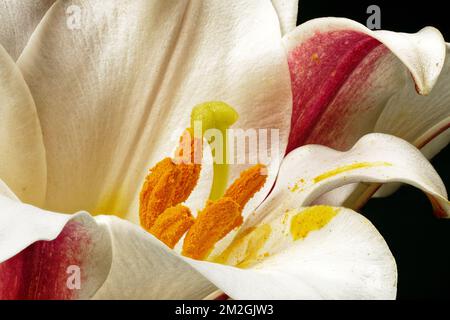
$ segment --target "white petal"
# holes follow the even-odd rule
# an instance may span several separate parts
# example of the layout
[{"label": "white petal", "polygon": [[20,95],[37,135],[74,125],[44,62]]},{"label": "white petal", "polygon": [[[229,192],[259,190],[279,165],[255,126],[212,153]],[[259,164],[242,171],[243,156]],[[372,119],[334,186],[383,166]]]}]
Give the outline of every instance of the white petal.
[{"label": "white petal", "polygon": [[421,151],[427,159],[431,159],[445,148],[449,144],[450,138],[450,126],[449,128],[445,130],[430,141],[421,148]]},{"label": "white petal", "polygon": [[[404,88],[391,98],[381,114],[375,127],[375,131],[396,135],[412,143],[419,148],[423,148],[428,145],[426,152],[429,157],[433,156],[450,142],[450,135],[445,133],[450,126],[450,46],[447,47],[447,58],[441,73],[439,79],[431,92],[426,96],[417,95],[413,83],[407,83]],[[443,134],[441,138],[433,143],[433,139]]]},{"label": "white petal", "polygon": [[27,86],[18,68],[0,44],[0,169],[0,177],[22,201],[39,205],[44,202],[46,189],[46,163],[45,152],[40,124],[37,116],[35,104]]},{"label": "white petal", "polygon": [[418,92],[422,95],[426,95],[430,93],[438,79],[444,65],[446,53],[446,47],[444,39],[441,33],[435,28],[431,27],[427,27],[414,34],[400,33],[382,30],[373,32],[373,37],[377,39],[392,51],[403,63],[407,67],[414,79]]},{"label": "white petal", "polygon": [[205,297],[216,290],[216,287],[182,259],[177,254],[151,235],[135,225],[115,217],[105,216],[98,216],[97,221],[109,228],[113,246],[113,258],[110,272],[104,284],[93,299],[200,299]]},{"label": "white petal", "polygon": [[[434,28],[428,27],[415,34],[408,34],[385,31],[371,31],[364,26],[348,19],[336,18],[322,18],[306,22],[285,37],[284,41],[287,48],[292,79],[294,98],[292,128],[288,150],[307,144],[320,144],[341,150],[347,150],[362,136],[370,132],[383,132],[392,134],[407,140],[420,148],[427,144],[426,154],[431,157],[438,153],[449,141],[445,138],[433,141],[438,136],[449,126],[448,80],[449,61],[444,62],[449,50],[440,32]],[[357,185],[346,187],[323,196],[320,203],[344,204],[347,195]]]},{"label": "white petal", "polygon": [[[255,216],[251,216],[254,221],[261,220],[264,215],[270,212],[270,208],[281,206],[287,209],[293,209],[309,205],[322,195],[330,191],[345,185],[362,182],[381,183],[400,182],[412,185],[424,191],[430,198],[435,206],[435,213],[439,216],[449,216],[450,208],[445,187],[439,176],[427,159],[415,147],[403,140],[389,135],[375,133],[366,135],[358,141],[352,149],[346,152],[340,152],[323,146],[315,145],[304,146],[297,149],[285,158],[280,169],[280,174],[273,191]],[[248,220],[247,225],[251,225],[255,223]]]},{"label": "white petal", "polygon": [[350,31],[354,31],[366,34],[378,40],[391,50],[401,61],[408,69],[415,81],[419,92],[424,95],[428,94],[432,89],[437,80],[444,65],[446,53],[446,43],[441,33],[435,28],[431,27],[427,27],[414,34],[401,33],[383,30],[373,31],[367,28],[363,25],[349,19],[341,18],[319,18],[307,22],[286,36],[284,41],[288,51],[294,49],[301,41],[315,33],[319,32],[324,33],[330,31],[337,31],[341,30]]},{"label": "white petal", "polygon": [[[415,146],[419,147],[427,159],[431,159],[449,144],[450,140],[450,44],[447,43],[447,55],[445,64],[437,83],[429,95],[425,97],[415,94],[415,89],[409,82],[401,91],[391,98],[377,122],[375,131],[393,134],[412,142]],[[383,186],[374,196],[382,197],[390,195],[398,189],[399,184]]]},{"label": "white petal", "polygon": [[97,225],[91,217],[84,213],[80,213],[72,216],[53,213],[0,196],[0,299],[85,299],[91,297],[103,283],[108,274],[111,263],[111,242],[107,230]]},{"label": "white petal", "polygon": [[[379,117],[373,131],[391,134],[402,138],[410,142],[420,149],[427,159],[431,159],[446,147],[450,141],[450,45],[447,43],[447,55],[445,64],[438,80],[432,91],[426,96],[422,96],[417,94],[413,83],[409,82],[405,83],[404,87],[391,97]],[[324,196],[319,203],[327,203],[335,205],[341,205],[347,198],[348,195],[336,190]],[[394,193],[402,184],[389,184],[381,187],[374,196],[379,197],[385,197]],[[350,186],[347,190],[351,190]]]},{"label": "white petal", "polygon": [[0,3],[0,21],[1,25],[0,32],[0,43],[15,61],[17,59],[26,45],[32,33],[46,12],[55,1],[56,0],[2,0]]},{"label": "white petal", "polygon": [[[422,95],[430,94],[444,67],[446,52],[446,44],[441,34],[437,29],[428,27],[415,34],[398,33],[386,31],[371,31],[364,26],[351,20],[339,18],[322,18],[312,20],[301,25],[284,37],[284,43],[287,49],[294,97],[292,127],[288,150],[307,144],[320,144],[341,150],[346,150],[365,134],[379,130],[376,124],[386,105],[390,104],[390,99],[406,86],[410,92],[407,99],[414,99],[417,95],[416,90]],[[431,129],[439,123],[433,117],[433,121],[422,122],[425,128],[413,129],[414,134],[418,130]],[[432,114],[444,113],[449,109],[446,105],[444,110],[433,110],[439,107],[431,102],[428,107]],[[403,119],[397,112],[389,121],[402,123]],[[421,113],[411,112],[416,123],[420,123]],[[390,133],[397,134],[401,137],[401,129]],[[406,106],[410,101],[404,100]],[[406,139],[412,143],[416,141]],[[393,104],[395,111],[397,106]]]},{"label": "white petal", "polygon": [[[196,299],[204,297],[217,289],[213,285],[162,243],[136,225],[115,217],[105,216],[98,216],[94,219],[86,213],[67,215],[50,212],[0,196],[0,299],[85,299],[89,298],[102,299]],[[79,267],[81,278],[79,290],[67,286],[71,281],[71,266]]]},{"label": "white petal", "polygon": [[0,196],[3,196],[8,198],[12,200],[19,201],[19,200],[17,197],[4,182],[0,179]]},{"label": "white petal", "polygon": [[[422,153],[427,159],[431,159],[444,149],[448,144],[450,140],[450,128],[444,131],[444,132],[439,134],[420,149]],[[403,184],[397,183],[392,184],[387,184],[380,187],[374,195],[374,197],[386,197],[391,195],[397,191]],[[348,197],[342,197],[341,195],[340,200],[344,200]],[[327,203],[326,201],[321,203]]]},{"label": "white petal", "polygon": [[[247,269],[241,269],[231,266],[202,262],[186,259],[192,265],[233,299],[394,299],[396,295],[397,274],[395,261],[384,240],[372,224],[362,216],[348,209],[339,209],[336,216],[320,230],[311,232],[303,239],[294,241],[290,231],[291,219],[306,208],[286,214],[282,211],[277,216],[271,215],[269,220],[264,221],[260,226],[269,227],[272,231],[262,246],[255,249],[254,255],[264,258]],[[249,240],[243,241],[234,250],[247,254],[253,250]],[[248,237],[258,232],[256,228]],[[251,240],[257,242],[259,235]]]},{"label": "white petal", "polygon": [[[351,184],[347,184],[332,190],[324,194],[319,196],[318,198],[313,201],[313,204],[324,204],[332,206],[344,206],[344,204],[347,204],[349,208],[358,209],[350,205],[345,201],[350,198],[355,191],[361,186],[357,183],[353,183]],[[387,184],[382,186],[382,187],[393,185],[391,184]]]},{"label": "white petal", "polygon": [[[173,133],[188,127],[191,108],[201,102],[215,100],[225,101],[237,109],[241,117],[234,127],[245,128],[279,128],[281,144],[277,154],[283,155],[287,139],[291,107],[290,79],[284,51],[281,46],[278,19],[270,1],[210,1],[204,2],[130,0],[126,1],[101,1],[88,0],[73,2],[80,7],[81,20],[79,25],[75,20],[68,28],[65,2],[57,2],[46,15],[18,62],[35,99],[44,134],[47,151],[48,179],[47,209],[72,213],[81,209],[96,213],[112,213],[124,216],[138,199],[139,190],[148,169],[168,154],[178,142]],[[230,180],[239,175],[234,170],[230,175]],[[277,169],[280,163],[273,160],[272,166]]]},{"label": "white petal", "polygon": [[272,0],[273,5],[277,13],[279,18],[281,31],[283,35],[289,32],[295,28],[297,19],[298,11],[298,0]]}]

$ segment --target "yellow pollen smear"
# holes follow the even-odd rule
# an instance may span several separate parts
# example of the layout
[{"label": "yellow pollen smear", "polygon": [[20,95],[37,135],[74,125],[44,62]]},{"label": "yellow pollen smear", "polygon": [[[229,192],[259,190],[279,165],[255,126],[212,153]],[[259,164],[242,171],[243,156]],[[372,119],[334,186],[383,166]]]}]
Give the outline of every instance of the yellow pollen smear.
[{"label": "yellow pollen smear", "polygon": [[362,162],[360,163],[356,163],[351,165],[343,166],[333,170],[327,172],[314,178],[314,183],[317,183],[329,178],[340,174],[346,172],[363,168],[375,167],[384,166],[392,166],[392,164],[391,163],[383,162]]},{"label": "yellow pollen smear", "polygon": [[260,252],[269,238],[272,232],[271,225],[265,224],[260,226],[248,235],[247,246],[243,258],[236,266],[240,268],[247,268],[253,265],[262,259],[267,257],[268,253],[263,254]]},{"label": "yellow pollen smear", "polygon": [[241,213],[245,205],[254,195],[258,191],[262,188],[266,180],[266,167],[262,165],[257,165],[247,170],[242,172],[240,176],[230,187],[225,193],[224,197],[215,201],[208,201],[207,205],[199,214],[194,224],[188,232],[184,241],[182,254],[197,260],[205,259],[214,247],[215,244],[233,230],[241,225],[243,221]]},{"label": "yellow pollen smear", "polygon": [[102,197],[97,205],[94,209],[90,210],[90,213],[94,215],[101,215],[99,214],[106,215],[104,214],[110,215],[114,215],[119,217],[125,219],[127,215],[126,210],[121,207],[121,204],[128,202],[125,197],[126,193],[124,190],[117,190],[113,192],[107,192],[105,196]]},{"label": "yellow pollen smear", "polygon": [[156,221],[150,229],[149,232],[166,244],[169,247],[173,249],[178,242],[184,234],[194,223],[194,219],[188,207],[178,205],[167,209],[156,219]]},{"label": "yellow pollen smear", "polygon": [[295,184],[291,189],[290,187],[291,192],[295,192],[299,190],[300,190],[301,185],[305,183],[305,181],[306,180],[302,179],[300,181]]},{"label": "yellow pollen smear", "polygon": [[292,236],[295,241],[306,238],[306,237],[310,232],[320,230],[330,222],[338,213],[338,209],[332,207],[326,206],[314,206],[304,210],[292,218],[290,231]]},{"label": "yellow pollen smear", "polygon": [[240,268],[247,268],[253,265],[262,259],[267,257],[269,253],[261,253],[261,250],[269,238],[272,232],[271,226],[267,224],[264,224],[256,228],[250,228],[246,230],[238,237],[225,249],[223,253],[211,260],[217,263],[233,265]]}]

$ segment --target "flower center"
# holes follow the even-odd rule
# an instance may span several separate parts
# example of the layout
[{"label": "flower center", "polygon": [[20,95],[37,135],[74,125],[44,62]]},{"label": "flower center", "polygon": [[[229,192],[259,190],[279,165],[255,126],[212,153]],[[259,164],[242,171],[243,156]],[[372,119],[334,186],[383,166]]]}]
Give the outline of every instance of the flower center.
[{"label": "flower center", "polygon": [[[243,221],[242,211],[247,203],[265,184],[267,176],[267,170],[264,165],[258,164],[241,173],[240,177],[227,189],[228,166],[223,162],[214,164],[214,178],[209,201],[205,205],[204,209],[194,218],[189,208],[183,205],[197,184],[200,175],[203,135],[207,129],[218,129],[226,136],[225,132],[237,119],[237,113],[229,106],[221,102],[210,102],[198,106],[193,109],[191,120],[192,127],[186,130],[181,137],[179,147],[175,153],[174,158],[165,158],[152,168],[143,185],[140,196],[140,203],[139,214],[142,227],[173,249],[185,233],[182,254],[188,257],[199,260],[206,259],[216,244],[230,232],[241,225]],[[194,122],[200,122],[202,130],[200,135],[196,134]],[[226,142],[224,142],[222,154],[226,155]]]}]

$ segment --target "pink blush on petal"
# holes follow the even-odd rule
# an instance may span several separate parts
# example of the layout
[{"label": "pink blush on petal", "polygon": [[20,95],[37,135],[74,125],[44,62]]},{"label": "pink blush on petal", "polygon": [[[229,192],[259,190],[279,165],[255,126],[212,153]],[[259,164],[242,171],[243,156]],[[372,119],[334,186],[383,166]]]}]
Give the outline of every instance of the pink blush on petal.
[{"label": "pink blush on petal", "polygon": [[[312,37],[289,53],[288,62],[291,76],[293,99],[293,110],[291,126],[291,132],[288,147],[288,152],[307,143],[320,143],[319,139],[313,137],[316,126],[327,127],[333,127],[334,121],[338,126],[343,120],[338,117],[345,117],[347,112],[346,108],[337,108],[330,119],[324,119],[324,115],[350,77],[361,64],[368,55],[382,45],[379,41],[365,34],[354,31],[339,31],[322,33],[318,32]],[[362,84],[366,79],[364,73],[360,73]],[[386,54],[386,50],[381,50]]]},{"label": "pink blush on petal", "polygon": [[83,265],[92,245],[90,236],[80,223],[72,221],[68,223],[58,237],[52,241],[37,241],[10,259],[0,264],[0,299],[15,299],[24,300],[35,299],[39,300],[60,299],[76,299],[80,291],[67,284],[71,274],[66,272],[70,266],[79,266],[81,273],[81,287],[86,279],[83,275]]}]

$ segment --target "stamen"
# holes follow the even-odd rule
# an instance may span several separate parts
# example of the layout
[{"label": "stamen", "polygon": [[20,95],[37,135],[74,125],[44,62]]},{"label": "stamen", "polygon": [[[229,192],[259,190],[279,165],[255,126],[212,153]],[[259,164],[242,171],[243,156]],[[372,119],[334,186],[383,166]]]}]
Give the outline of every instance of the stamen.
[{"label": "stamen", "polygon": [[194,139],[189,130],[186,130],[180,139],[180,144],[175,156],[175,162],[180,171],[177,183],[175,189],[173,203],[176,204],[186,201],[197,184],[200,175],[202,154],[201,150],[202,146],[202,141],[199,139]]},{"label": "stamen", "polygon": [[223,197],[228,197],[232,199],[236,202],[243,208],[247,203],[264,185],[267,179],[267,166],[260,164],[258,164],[242,172],[240,176],[228,189],[225,193]]},{"label": "stamen", "polygon": [[170,158],[166,158],[159,162],[155,167],[151,169],[149,174],[146,179],[140,194],[140,209],[139,207],[140,224],[148,231],[149,231],[160,214],[164,212],[165,209],[172,206],[172,200],[174,197],[175,188],[172,187],[177,181],[180,171]]},{"label": "stamen", "polygon": [[149,232],[157,219],[166,209],[186,201],[197,183],[200,175],[201,165],[201,155],[199,161],[194,163],[194,158],[197,157],[196,152],[202,149],[194,148],[196,141],[191,136],[190,132],[187,129],[180,140],[180,145],[176,153],[175,160],[167,158],[159,162],[155,167],[151,169],[142,188],[140,196],[140,206],[139,210],[140,220],[140,224]]},{"label": "stamen", "polygon": [[186,207],[181,205],[177,205],[177,206],[166,209],[157,219],[153,226],[150,228],[149,232],[153,234],[157,238],[163,242],[169,247],[173,249],[178,242],[184,234],[194,223],[194,219],[191,214],[190,209]]},{"label": "stamen", "polygon": [[179,163],[192,164],[201,164],[202,156],[202,139],[193,137],[192,129],[190,128],[185,130],[180,138],[179,145],[175,153],[175,157],[174,162],[178,164]]},{"label": "stamen", "polygon": [[[183,246],[183,255],[199,260],[207,258],[217,242],[243,223],[242,210],[247,203],[265,184],[267,177],[267,168],[263,165],[257,165],[241,173],[240,177],[225,191],[228,172],[228,164],[221,162],[214,161],[214,179],[210,199],[195,221],[189,209],[179,204],[187,199],[196,185],[199,178],[201,167],[202,144],[205,131],[209,129],[218,129],[224,136],[223,154],[227,157],[226,131],[237,119],[237,113],[227,104],[220,102],[209,102],[196,106],[193,110],[191,116],[192,128],[186,130],[180,140],[180,144],[173,159],[167,158],[158,163],[150,172],[143,186],[140,196],[140,206],[139,210],[141,225],[172,249],[187,230]],[[196,132],[196,124],[200,123],[200,132]]]},{"label": "stamen", "polygon": [[223,198],[216,201],[209,201],[205,208],[199,214],[194,224],[189,230],[184,241],[182,254],[188,257],[199,260],[205,259],[213,248],[216,243],[235,228],[241,225],[243,221],[240,205],[230,198]]},{"label": "stamen", "polygon": [[243,221],[242,215],[242,211],[247,202],[262,188],[267,178],[267,171],[264,165],[259,164],[241,173],[240,177],[235,181],[225,193],[224,197],[216,201],[209,201],[204,210],[200,212],[194,224],[188,232],[184,241],[182,254],[191,258],[199,260],[205,259],[212,250],[217,242],[223,238],[230,232],[241,225]]}]

